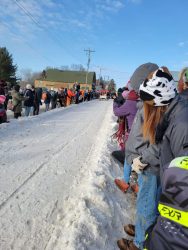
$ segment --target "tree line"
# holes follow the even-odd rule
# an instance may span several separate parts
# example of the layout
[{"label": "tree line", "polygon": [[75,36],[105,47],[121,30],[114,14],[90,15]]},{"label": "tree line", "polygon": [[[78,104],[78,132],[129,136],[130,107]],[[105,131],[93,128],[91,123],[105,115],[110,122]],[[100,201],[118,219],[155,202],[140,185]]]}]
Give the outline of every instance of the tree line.
[{"label": "tree line", "polygon": [[[21,71],[22,77],[22,79],[16,77],[17,67],[17,65],[13,63],[13,58],[12,54],[10,54],[6,47],[0,47],[0,81],[3,81],[9,83],[11,88],[12,87],[19,82],[17,81],[23,80],[27,82],[28,83],[33,84],[35,79],[44,79],[45,77],[45,72],[50,69],[66,70],[67,71],[68,70],[73,71],[71,70],[78,71],[86,71],[86,68],[81,64],[73,64],[70,66],[66,65],[58,67],[53,67],[49,66],[47,67],[42,71],[34,72],[30,69],[24,69]],[[107,85],[107,89],[111,91],[115,91],[116,87],[115,80],[111,79],[107,81],[101,77],[97,80],[102,89],[106,89]]]}]

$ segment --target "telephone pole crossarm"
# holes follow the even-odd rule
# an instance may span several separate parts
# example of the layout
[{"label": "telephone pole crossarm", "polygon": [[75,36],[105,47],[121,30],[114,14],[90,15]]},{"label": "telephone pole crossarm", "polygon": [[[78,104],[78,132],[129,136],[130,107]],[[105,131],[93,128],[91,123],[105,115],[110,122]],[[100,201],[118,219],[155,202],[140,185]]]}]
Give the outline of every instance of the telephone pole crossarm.
[{"label": "telephone pole crossarm", "polygon": [[84,49],[84,50],[86,53],[88,57],[87,67],[86,76],[86,84],[87,86],[87,81],[89,69],[91,58],[91,53],[95,52],[95,50],[88,49]]}]

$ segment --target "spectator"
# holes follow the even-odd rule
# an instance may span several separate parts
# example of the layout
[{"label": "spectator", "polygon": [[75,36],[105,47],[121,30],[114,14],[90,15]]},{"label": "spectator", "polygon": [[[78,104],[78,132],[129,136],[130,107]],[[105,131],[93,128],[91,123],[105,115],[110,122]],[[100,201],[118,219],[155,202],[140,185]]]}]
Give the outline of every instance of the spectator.
[{"label": "spectator", "polygon": [[136,208],[136,221],[134,243],[131,243],[126,240],[122,240],[126,246],[130,244],[132,245],[132,249],[143,249],[145,231],[155,222],[157,215],[157,206],[161,188],[160,189],[159,166],[159,147],[155,143],[155,135],[158,122],[162,120],[166,109],[176,94],[174,81],[169,71],[166,67],[161,67],[150,74],[140,86],[140,98],[144,101],[143,110],[142,121],[143,126],[139,125],[140,129],[142,126],[143,141],[147,142],[148,146],[144,150],[143,146],[137,146],[141,143],[136,134],[135,135],[138,141],[132,144],[138,149],[139,156],[133,158],[132,169],[138,173],[139,192],[138,194]]},{"label": "spectator", "polygon": [[119,105],[117,106],[121,106],[125,101],[125,100],[122,95],[122,92],[125,91],[121,88],[119,88],[117,92],[117,96],[114,100],[114,102],[115,102]]},{"label": "spectator", "polygon": [[51,98],[50,103],[51,101],[51,109],[55,109],[57,104],[57,92],[53,89],[55,88],[51,88],[50,92]]},{"label": "spectator", "polygon": [[[169,103],[168,99],[171,93],[175,93],[176,91],[175,87],[172,86],[169,90],[164,83],[156,86],[156,79],[160,73],[163,77],[164,73],[161,69],[159,72],[156,72],[151,83],[151,79],[140,87],[140,97],[144,100],[146,112],[150,106],[150,108],[157,106],[162,108],[165,104],[167,108],[164,115],[162,121],[159,121],[158,124],[155,138],[152,130],[144,131],[145,136],[149,136],[150,140],[154,140],[158,143],[161,143],[160,157],[161,167],[161,177],[163,172],[163,168],[167,165],[176,157],[184,155],[184,149],[187,153],[188,141],[188,125],[187,127],[188,118],[187,114],[188,110],[188,77],[184,73],[184,90],[180,94],[175,97],[175,94],[173,95]],[[146,113],[145,118],[145,123],[147,127],[149,122]]]},{"label": "spectator", "polygon": [[4,103],[5,108],[7,111],[8,102],[10,97],[8,89],[7,85],[6,87],[5,85],[4,90],[6,99]]},{"label": "spectator", "polygon": [[26,90],[24,95],[25,99],[24,103],[25,109],[25,116],[29,116],[32,109],[34,105],[34,94],[32,90],[32,86],[29,84],[26,85]]},{"label": "spectator", "polygon": [[66,105],[69,106],[71,104],[71,100],[75,95],[72,90],[73,89],[69,89],[67,92],[67,101]]},{"label": "spectator", "polygon": [[18,117],[21,117],[22,107],[22,102],[24,99],[24,97],[20,94],[19,90],[20,92],[20,87],[19,85],[15,85],[13,90],[12,92],[13,106],[14,118],[18,119]]},{"label": "spectator", "polygon": [[[184,156],[173,159],[169,165],[165,167],[165,169],[162,180],[162,194],[160,199],[158,208],[160,214],[155,225],[150,227],[147,231],[147,237],[145,243],[144,250],[187,250],[188,244],[188,217],[187,219],[188,204],[188,156]],[[186,154],[188,155],[188,150]]]},{"label": "spectator", "polygon": [[39,114],[40,106],[41,104],[42,106],[41,98],[42,100],[42,88],[35,88],[34,93],[34,106],[33,115],[37,115]]},{"label": "spectator", "polygon": [[6,99],[5,95],[0,95],[0,124],[3,123],[7,122],[7,116],[5,107],[5,103]]},{"label": "spectator", "polygon": [[[145,232],[148,227],[154,222],[157,216],[157,202],[160,191],[159,173],[159,169],[158,146],[150,144],[149,140],[145,140],[142,133],[143,119],[143,106],[141,102],[138,107],[138,110],[133,123],[126,146],[125,155],[126,153],[126,162],[128,165],[132,165],[134,171],[138,172],[138,178],[139,190],[137,198],[136,209],[136,215],[135,232],[133,225],[126,225],[124,230],[128,233],[133,232],[135,236],[133,241],[122,239],[117,242],[120,249],[125,250],[132,250],[143,249],[143,245],[145,238]],[[136,69],[131,78],[132,79],[131,86],[137,93],[139,89],[139,86],[146,77],[152,72],[158,68],[157,64],[148,63],[142,65]],[[137,170],[138,166],[146,167],[143,172]]]},{"label": "spectator", "polygon": [[58,91],[58,100],[61,107],[65,107],[66,105],[66,98],[64,89],[61,89],[61,87]]},{"label": "spectator", "polygon": [[47,90],[46,91],[45,90],[43,94],[43,98],[45,105],[45,111],[49,111],[51,98],[50,92]]},{"label": "spectator", "polygon": [[[133,121],[137,111],[137,104],[139,96],[138,96],[134,90],[128,91],[124,90],[126,91],[123,91],[122,95],[125,100],[124,104],[120,106],[119,107],[117,102],[114,102],[113,107],[114,114],[119,117],[123,117],[123,121],[125,121],[124,132],[123,130],[124,134],[123,142],[126,143],[125,140],[126,139],[127,141],[128,137],[129,133],[130,133]],[[115,183],[118,187],[118,188],[124,192],[126,192],[131,184],[129,184],[131,171],[131,166],[126,163],[126,160],[124,163],[124,178],[123,180],[119,179],[115,179]],[[113,155],[118,153],[116,151],[111,154]],[[127,145],[124,145],[124,151],[126,146]]]}]

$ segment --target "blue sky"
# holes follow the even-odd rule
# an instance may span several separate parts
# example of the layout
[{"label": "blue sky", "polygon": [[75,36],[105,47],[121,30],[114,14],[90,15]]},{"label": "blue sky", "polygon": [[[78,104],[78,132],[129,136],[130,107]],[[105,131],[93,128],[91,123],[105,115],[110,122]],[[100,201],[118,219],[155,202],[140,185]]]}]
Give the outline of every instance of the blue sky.
[{"label": "blue sky", "polygon": [[90,70],[96,72],[98,77],[101,68],[101,75],[106,79],[113,78],[118,86],[124,86],[127,81],[136,67],[143,63],[150,62],[156,63],[160,66],[165,65],[171,70],[179,70],[183,67],[188,65],[188,47],[187,20],[188,0],[73,0],[0,0],[1,4],[0,21],[0,46],[6,46],[9,51],[13,56],[14,62],[18,65],[19,75],[23,73],[23,69],[30,69],[33,71],[38,71],[42,70],[48,66],[57,67],[74,64],[81,64],[86,67],[87,61],[87,57],[84,49],[90,48],[96,51],[91,56]]}]

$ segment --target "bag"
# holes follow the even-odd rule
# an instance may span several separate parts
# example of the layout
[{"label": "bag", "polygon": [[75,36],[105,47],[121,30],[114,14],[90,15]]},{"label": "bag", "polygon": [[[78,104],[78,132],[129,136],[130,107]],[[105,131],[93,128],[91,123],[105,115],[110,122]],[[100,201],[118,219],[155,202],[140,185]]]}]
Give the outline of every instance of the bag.
[{"label": "bag", "polygon": [[124,151],[125,149],[126,142],[128,139],[129,134],[128,129],[128,125],[126,117],[122,117],[124,118],[119,118],[119,127],[117,131],[111,136],[113,140],[114,139],[117,140],[117,141],[119,145],[121,150]]}]

